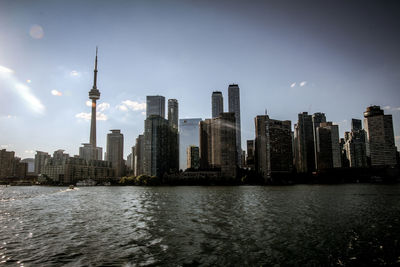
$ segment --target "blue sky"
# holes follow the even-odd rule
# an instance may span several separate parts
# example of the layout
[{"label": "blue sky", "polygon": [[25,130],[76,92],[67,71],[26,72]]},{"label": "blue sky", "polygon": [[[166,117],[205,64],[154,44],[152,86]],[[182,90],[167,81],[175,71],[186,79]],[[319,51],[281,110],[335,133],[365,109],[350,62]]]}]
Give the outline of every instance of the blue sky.
[{"label": "blue sky", "polygon": [[85,104],[92,85],[95,47],[99,45],[99,62],[98,87],[101,93],[97,131],[98,144],[106,149],[106,135],[110,129],[120,129],[125,137],[125,156],[129,153],[136,137],[143,132],[146,95],[158,94],[179,100],[179,118],[211,118],[211,93],[215,90],[222,90],[227,110],[227,88],[230,83],[238,83],[241,91],[242,143],[254,137],[254,117],[267,111],[273,119],[288,119],[295,123],[299,112],[325,112],[328,120],[338,123],[341,135],[350,129],[351,118],[360,118],[368,105],[375,104],[385,108],[385,113],[393,115],[397,147],[400,146],[400,68],[399,5],[390,1],[327,1],[323,3],[315,1],[161,1],[20,1],[2,0],[0,4],[0,146],[15,151],[18,157],[33,157],[35,149],[52,153],[55,149],[64,149],[72,155],[78,154],[79,145],[89,141],[89,122],[86,117],[91,108]]}]

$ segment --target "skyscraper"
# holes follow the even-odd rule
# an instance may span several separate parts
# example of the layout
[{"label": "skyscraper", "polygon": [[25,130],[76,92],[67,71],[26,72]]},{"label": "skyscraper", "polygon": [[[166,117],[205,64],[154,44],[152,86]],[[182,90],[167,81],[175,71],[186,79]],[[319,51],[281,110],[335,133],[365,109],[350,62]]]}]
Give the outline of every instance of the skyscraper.
[{"label": "skyscraper", "polygon": [[144,135],[139,135],[136,139],[135,147],[134,160],[133,167],[134,171],[134,175],[137,176],[144,174],[144,166],[143,168],[144,160]]},{"label": "skyscraper", "polygon": [[352,127],[351,132],[346,132],[344,141],[345,141],[343,148],[347,162],[350,168],[354,168],[367,167],[367,162],[366,145],[365,140],[366,142],[366,134],[362,127],[361,120],[356,119],[352,119]]},{"label": "skyscraper", "polygon": [[178,129],[178,101],[175,99],[169,99],[168,102],[168,119],[170,127],[174,129]]},{"label": "skyscraper", "polygon": [[187,148],[187,168],[190,169],[199,169],[200,165],[199,158],[199,147],[197,146],[190,146],[188,147]]},{"label": "skyscraper", "polygon": [[199,146],[199,124],[202,119],[200,118],[190,118],[186,119],[180,119],[179,122],[179,169],[185,170],[187,166],[187,148],[190,146]]},{"label": "skyscraper", "polygon": [[297,172],[302,173],[311,172],[315,170],[315,162],[314,139],[312,118],[313,117],[306,112],[302,113],[298,114],[298,121],[294,128],[294,147],[295,163]]},{"label": "skyscraper", "polygon": [[369,106],[364,113],[364,126],[367,134],[366,138],[367,148],[367,156],[369,156],[371,166],[392,166],[396,165],[396,149],[394,139],[394,133],[393,128],[392,115],[384,115],[384,111],[378,106]]},{"label": "skyscraper", "polygon": [[42,169],[44,166],[47,158],[48,160],[51,156],[46,152],[38,151],[36,151],[35,158],[35,167],[34,171],[37,175],[41,174]]},{"label": "skyscraper", "polygon": [[212,119],[211,124],[211,163],[212,167],[219,168],[221,169],[221,175],[227,177],[236,177],[236,168],[237,156],[236,141],[235,118],[235,114],[228,112],[226,113],[222,113],[216,118]]},{"label": "skyscraper", "polygon": [[241,130],[240,109],[240,95],[239,86],[236,84],[230,84],[228,88],[229,108],[229,112],[230,112],[234,113],[235,117],[236,140],[237,158],[237,164],[240,168],[242,163],[241,158],[242,154],[241,139]]},{"label": "skyscraper", "polygon": [[118,179],[119,178],[123,175],[124,175],[125,166],[123,156],[123,145],[124,141],[123,138],[123,134],[121,134],[120,130],[111,130],[110,129],[111,133],[107,134],[107,158],[106,160],[112,163],[112,167],[115,171],[115,175]]},{"label": "skyscraper", "polygon": [[169,125],[168,120],[156,115],[152,115],[145,120],[145,129],[144,136],[145,140],[144,145],[144,174],[152,176],[156,176],[161,177],[164,173],[169,171],[169,145],[168,141],[169,131]]},{"label": "skyscraper", "polygon": [[166,97],[157,95],[155,96],[146,96],[146,118],[148,118],[152,115],[157,115],[163,118],[165,118],[165,98]]},{"label": "skyscraper", "polygon": [[292,138],[291,127],[291,121],[283,121],[270,119],[268,115],[260,115],[255,117],[255,128],[256,132],[255,145],[255,165],[256,171],[266,179],[270,178],[271,174],[276,173],[287,173],[292,172],[293,168]]},{"label": "skyscraper", "polygon": [[219,116],[223,111],[223,97],[222,92],[218,91],[214,91],[212,94],[212,118],[215,118]]},{"label": "skyscraper", "polygon": [[323,113],[317,112],[319,113],[314,113],[312,116],[313,130],[314,148],[314,152],[315,166],[316,170],[318,166],[318,153],[316,144],[317,142],[317,137],[316,130],[318,126],[319,128],[320,123],[326,122],[326,117],[324,113]]},{"label": "skyscraper", "polygon": [[199,143],[200,162],[200,166],[202,169],[206,169],[211,167],[212,152],[211,137],[211,129],[212,119],[205,119],[204,121],[200,121],[199,126]]}]

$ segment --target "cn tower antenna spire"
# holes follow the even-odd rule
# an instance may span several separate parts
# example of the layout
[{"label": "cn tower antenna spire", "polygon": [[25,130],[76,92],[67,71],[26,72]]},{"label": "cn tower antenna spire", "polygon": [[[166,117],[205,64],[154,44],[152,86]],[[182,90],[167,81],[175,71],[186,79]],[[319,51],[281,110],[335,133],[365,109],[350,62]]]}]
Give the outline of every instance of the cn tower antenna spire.
[{"label": "cn tower antenna spire", "polygon": [[95,62],[94,77],[93,89],[97,89],[97,72],[98,72],[97,68],[97,64],[98,56],[97,58],[98,52],[98,48],[96,45],[96,53]]}]

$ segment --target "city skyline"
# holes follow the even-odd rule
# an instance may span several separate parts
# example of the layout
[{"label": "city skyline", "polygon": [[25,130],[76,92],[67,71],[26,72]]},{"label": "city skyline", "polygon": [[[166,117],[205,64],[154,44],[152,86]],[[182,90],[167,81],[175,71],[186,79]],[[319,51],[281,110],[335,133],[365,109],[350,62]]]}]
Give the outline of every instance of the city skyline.
[{"label": "city skyline", "polygon": [[[1,125],[0,140],[1,148],[16,152],[16,156],[23,158],[34,157],[35,150],[51,153],[61,148],[71,155],[78,155],[79,144],[88,142],[88,130],[90,126],[90,107],[85,105],[93,76],[93,49],[99,44],[99,61],[98,86],[103,98],[98,102],[97,143],[105,152],[107,132],[112,129],[120,129],[124,136],[124,159],[129,153],[137,136],[143,132],[146,95],[161,95],[168,99],[177,98],[179,105],[179,118],[211,118],[211,93],[217,90],[225,95],[224,106],[228,107],[228,85],[236,82],[240,87],[241,108],[242,148],[248,139],[254,139],[254,117],[264,114],[265,108],[273,119],[292,120],[292,129],[298,113],[305,111],[311,113],[324,112],[331,122],[338,123],[340,137],[351,128],[351,118],[362,119],[366,106],[379,105],[385,109],[385,114],[392,114],[397,148],[400,141],[400,108],[398,86],[400,79],[398,75],[400,59],[394,48],[400,44],[398,36],[392,36],[397,24],[387,6],[380,5],[363,6],[363,11],[379,6],[370,17],[377,24],[369,31],[357,24],[345,11],[344,22],[352,22],[350,28],[338,33],[339,26],[331,25],[333,18],[328,16],[324,21],[328,35],[332,33],[336,41],[330,44],[321,37],[327,37],[310,25],[318,19],[313,15],[308,22],[302,15],[293,16],[293,6],[284,17],[293,19],[283,23],[256,12],[253,19],[248,16],[249,12],[237,12],[244,3],[232,3],[225,9],[218,2],[211,8],[191,3],[185,4],[172,0],[176,5],[168,6],[137,2],[131,5],[126,2],[127,10],[113,6],[109,15],[100,12],[90,15],[93,20],[88,26],[83,26],[84,12],[90,4],[81,4],[82,10],[73,12],[75,20],[68,24],[67,16],[60,13],[63,8],[71,9],[63,4],[48,5],[41,0],[33,6],[5,1],[0,4],[0,34],[5,37],[0,41],[0,91],[1,97],[0,120]],[[257,3],[246,7],[252,11],[257,7],[268,15],[271,9],[282,14],[282,6]],[[130,13],[137,15],[107,23],[104,17]],[[135,38],[128,36],[128,29],[112,32],[113,26],[132,25]],[[200,37],[211,37],[218,41],[214,45],[204,42]],[[184,21],[195,27],[196,35],[183,26]],[[231,43],[221,48],[224,37],[229,41],[239,40],[238,44]],[[85,36],[90,27],[95,24],[100,28]],[[203,25],[197,21],[209,16],[211,20]],[[359,15],[357,19],[367,24],[367,16]],[[344,3],[340,3],[332,9],[335,14]],[[358,39],[349,34],[359,29]],[[154,41],[163,39],[167,42],[155,45]],[[60,15],[60,22],[53,22],[56,14]],[[326,9],[317,5],[317,9],[324,13]],[[161,24],[166,17],[170,19],[166,25]],[[293,29],[296,21],[303,23]],[[348,9],[356,13],[353,5]],[[174,18],[169,17],[182,13],[187,12]],[[388,17],[380,20],[382,13]],[[303,29],[302,35],[295,30]],[[199,46],[193,44],[200,40]],[[152,53],[156,54],[145,60]]]}]

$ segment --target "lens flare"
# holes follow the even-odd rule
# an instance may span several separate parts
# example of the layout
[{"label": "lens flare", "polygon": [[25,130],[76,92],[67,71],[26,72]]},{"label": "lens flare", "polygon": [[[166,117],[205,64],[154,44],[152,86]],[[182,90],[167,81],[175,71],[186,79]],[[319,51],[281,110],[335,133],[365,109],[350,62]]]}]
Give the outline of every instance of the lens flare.
[{"label": "lens flare", "polygon": [[44,33],[43,28],[39,25],[35,25],[31,26],[29,33],[32,38],[37,39],[42,39],[44,35]]}]

